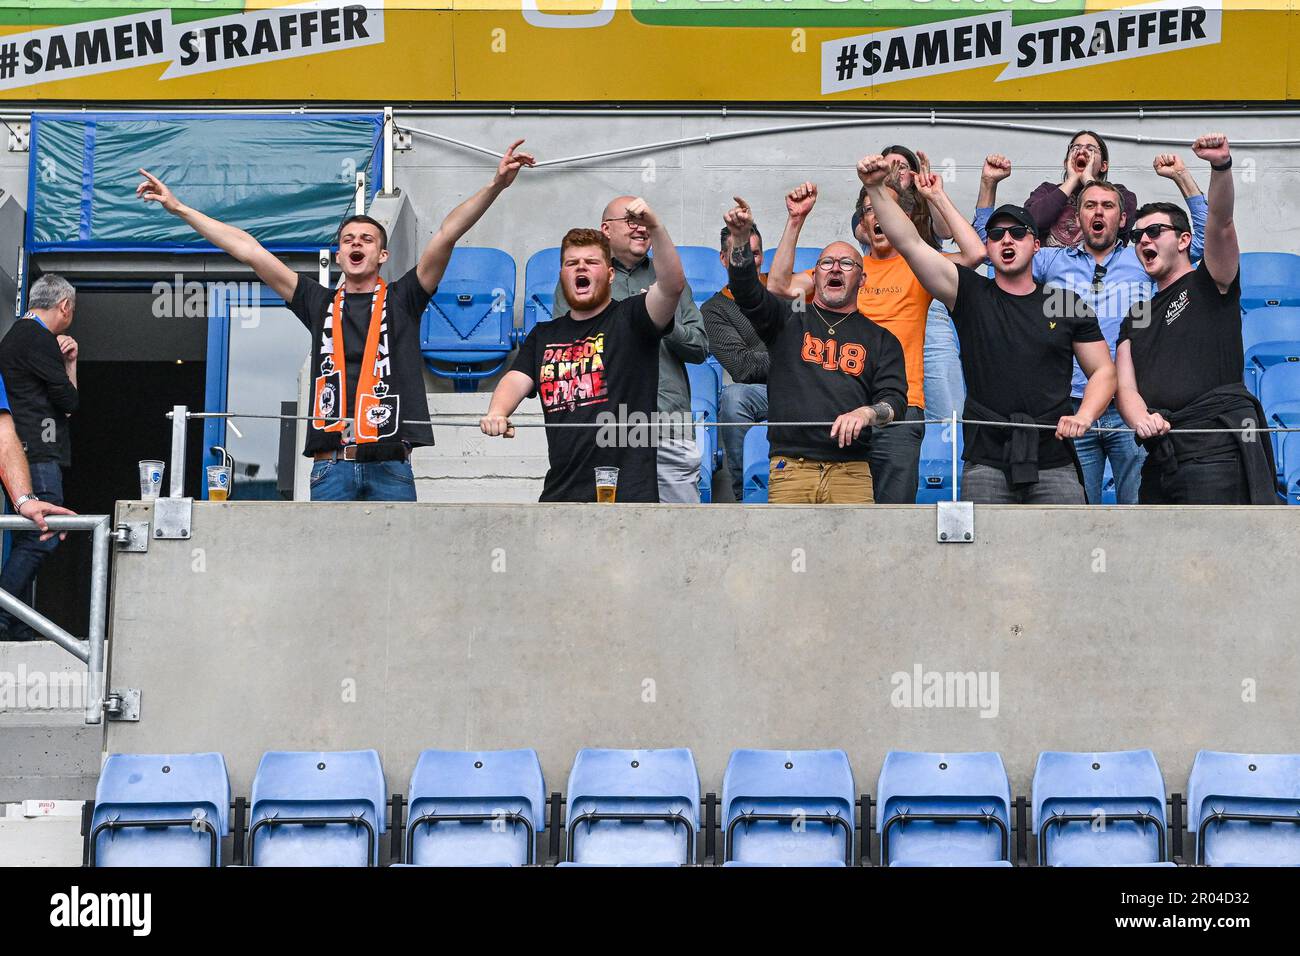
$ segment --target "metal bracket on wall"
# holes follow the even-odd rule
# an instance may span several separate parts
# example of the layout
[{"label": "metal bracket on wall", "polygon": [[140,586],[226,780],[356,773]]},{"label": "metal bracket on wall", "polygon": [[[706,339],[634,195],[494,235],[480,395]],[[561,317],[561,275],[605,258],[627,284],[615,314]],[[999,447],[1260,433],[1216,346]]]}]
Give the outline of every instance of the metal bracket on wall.
[{"label": "metal bracket on wall", "polygon": [[122,552],[139,553],[147,552],[150,535],[150,523],[146,521],[122,522],[117,525],[113,535],[118,551]]},{"label": "metal bracket on wall", "polygon": [[105,698],[104,707],[108,719],[113,721],[136,722],[140,721],[141,692],[138,688],[113,689]]},{"label": "metal bracket on wall", "polygon": [[189,497],[179,498],[158,498],[154,503],[154,525],[153,538],[158,539],[189,539],[191,535],[191,524],[193,499]]},{"label": "metal bracket on wall", "polygon": [[953,501],[949,502],[937,502],[937,539],[939,543],[968,543],[974,541],[974,515],[972,502]]},{"label": "metal bracket on wall", "polygon": [[16,122],[7,125],[9,131],[8,135],[7,148],[8,152],[30,152],[30,123]]}]

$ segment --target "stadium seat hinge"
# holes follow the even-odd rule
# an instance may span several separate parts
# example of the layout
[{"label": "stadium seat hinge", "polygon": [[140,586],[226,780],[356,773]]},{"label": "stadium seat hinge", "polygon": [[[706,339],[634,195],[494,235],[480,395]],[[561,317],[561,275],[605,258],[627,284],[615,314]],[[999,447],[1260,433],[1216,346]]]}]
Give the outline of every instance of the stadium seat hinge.
[{"label": "stadium seat hinge", "polygon": [[104,710],[107,717],[110,721],[138,722],[140,718],[140,705],[141,693],[138,688],[112,689],[104,698]]}]

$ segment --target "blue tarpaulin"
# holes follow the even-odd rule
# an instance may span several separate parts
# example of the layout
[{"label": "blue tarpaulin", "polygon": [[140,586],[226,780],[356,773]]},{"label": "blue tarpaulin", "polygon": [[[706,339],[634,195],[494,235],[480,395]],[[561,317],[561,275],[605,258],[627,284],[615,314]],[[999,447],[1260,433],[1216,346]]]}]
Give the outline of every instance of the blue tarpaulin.
[{"label": "blue tarpaulin", "polygon": [[355,172],[367,172],[367,204],[380,184],[382,114],[290,114],[222,115],[90,113],[70,115],[37,113],[32,116],[27,251],[209,251],[213,248],[176,217],[135,197],[141,166],[161,178],[185,204],[252,233],[268,249],[313,251],[333,244],[339,223],[355,206]]}]

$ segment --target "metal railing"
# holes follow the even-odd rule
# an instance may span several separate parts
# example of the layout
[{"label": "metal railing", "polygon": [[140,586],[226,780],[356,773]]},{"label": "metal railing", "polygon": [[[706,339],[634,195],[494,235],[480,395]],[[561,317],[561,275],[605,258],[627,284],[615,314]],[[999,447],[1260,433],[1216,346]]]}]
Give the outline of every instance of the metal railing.
[{"label": "metal railing", "polygon": [[[112,536],[110,516],[106,515],[50,516],[46,521],[50,530],[58,532],[90,532],[92,536],[91,588],[88,637],[84,640],[77,638],[8,592],[0,588],[0,607],[86,664],[89,691],[85,703],[85,724],[98,724],[102,721],[105,707],[104,674],[109,547]],[[0,531],[39,531],[35,523],[18,515],[0,516]]]}]

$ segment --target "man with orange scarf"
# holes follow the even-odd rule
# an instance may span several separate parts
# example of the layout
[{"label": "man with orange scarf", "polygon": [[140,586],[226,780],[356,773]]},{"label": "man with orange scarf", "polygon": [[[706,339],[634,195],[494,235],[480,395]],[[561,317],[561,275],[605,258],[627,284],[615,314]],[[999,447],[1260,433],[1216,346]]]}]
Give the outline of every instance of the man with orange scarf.
[{"label": "man with orange scarf", "polygon": [[257,274],[307,327],[312,337],[312,418],[303,454],[314,459],[310,482],[312,500],[416,501],[414,478],[409,460],[412,447],[433,444],[418,336],[421,316],[443,275],[456,242],[480,219],[496,198],[534,158],[529,153],[515,152],[524,140],[518,140],[504,153],[491,182],[450,212],[423,251],[415,267],[389,284],[378,275],[389,255],[386,230],[378,221],[363,215],[349,217],[339,229],[336,261],[343,274],[339,287],[331,291],[309,276],[299,275],[244,230],[216,220],[182,203],[158,178],[145,171],[136,195],[145,202],[155,202]]}]

